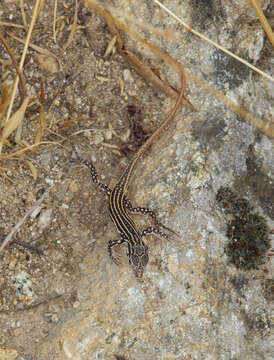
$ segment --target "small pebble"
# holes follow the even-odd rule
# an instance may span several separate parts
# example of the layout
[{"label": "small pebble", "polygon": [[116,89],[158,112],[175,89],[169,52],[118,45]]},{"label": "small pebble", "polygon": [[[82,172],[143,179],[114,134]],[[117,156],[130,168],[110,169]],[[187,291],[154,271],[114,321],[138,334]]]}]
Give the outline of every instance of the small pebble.
[{"label": "small pebble", "polygon": [[40,217],[39,219],[38,226],[42,229],[44,229],[50,225],[52,213],[52,209],[47,209],[42,212]]}]

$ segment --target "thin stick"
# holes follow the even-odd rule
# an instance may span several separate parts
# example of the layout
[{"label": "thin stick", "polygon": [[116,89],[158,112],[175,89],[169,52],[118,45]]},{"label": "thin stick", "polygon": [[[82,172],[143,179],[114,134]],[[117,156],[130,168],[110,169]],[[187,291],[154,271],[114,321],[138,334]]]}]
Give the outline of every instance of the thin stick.
[{"label": "thin stick", "polygon": [[17,240],[13,240],[12,243],[16,244],[33,251],[37,253],[39,255],[43,255],[43,251],[25,242],[24,242]]},{"label": "thin stick", "polygon": [[3,250],[8,244],[12,239],[12,238],[17,231],[31,214],[36,210],[38,206],[42,203],[46,196],[47,196],[48,192],[45,192],[42,196],[31,209],[27,211],[27,212],[21,220],[13,227],[11,231],[7,236],[3,242],[0,248],[0,255]]},{"label": "thin stick", "polygon": [[163,9],[171,16],[177,20],[180,23],[188,30],[200,38],[204,40],[215,47],[242,63],[261,75],[265,77],[269,80],[273,82],[274,82],[274,78],[262,71],[246,61],[231,52],[220,45],[216,43],[210,39],[196,31],[188,25],[180,18],[162,4],[157,0],[152,0],[152,1]]}]

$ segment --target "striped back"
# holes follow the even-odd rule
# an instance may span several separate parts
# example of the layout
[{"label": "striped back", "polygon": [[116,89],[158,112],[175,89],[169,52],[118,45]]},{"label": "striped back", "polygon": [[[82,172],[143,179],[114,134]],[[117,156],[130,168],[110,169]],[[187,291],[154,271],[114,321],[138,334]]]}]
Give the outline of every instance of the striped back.
[{"label": "striped back", "polygon": [[109,209],[111,218],[118,230],[122,237],[123,237],[127,240],[132,244],[141,242],[141,237],[132,218],[129,215],[125,206],[125,199],[124,201],[125,194],[123,186],[119,186],[119,182],[114,188],[111,193],[109,199]]}]

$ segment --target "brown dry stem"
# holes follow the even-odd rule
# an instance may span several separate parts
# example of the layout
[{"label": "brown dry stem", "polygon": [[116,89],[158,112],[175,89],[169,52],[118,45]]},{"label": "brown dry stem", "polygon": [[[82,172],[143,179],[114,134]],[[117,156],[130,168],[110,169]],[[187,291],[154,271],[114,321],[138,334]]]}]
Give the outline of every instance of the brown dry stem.
[{"label": "brown dry stem", "polygon": [[[89,6],[93,8],[97,12],[104,17],[107,24],[110,33],[113,37],[116,36],[116,47],[119,52],[122,56],[134,69],[137,73],[154,86],[173,98],[177,98],[179,93],[180,92],[176,90],[167,83],[157,76],[153,70],[147,65],[140,60],[134,53],[127,49],[125,44],[119,31],[119,28],[132,36],[132,31],[125,25],[120,22],[116,19],[107,11],[98,6],[94,1],[90,0],[86,0]],[[192,110],[197,111],[193,105],[184,97],[182,102],[184,105]],[[176,69],[184,76],[183,66],[180,64],[181,66]],[[163,51],[155,47],[160,52],[164,53]],[[167,57],[170,55],[165,53]],[[175,63],[176,61],[174,58],[173,60]],[[154,46],[150,44],[152,47]]]}]

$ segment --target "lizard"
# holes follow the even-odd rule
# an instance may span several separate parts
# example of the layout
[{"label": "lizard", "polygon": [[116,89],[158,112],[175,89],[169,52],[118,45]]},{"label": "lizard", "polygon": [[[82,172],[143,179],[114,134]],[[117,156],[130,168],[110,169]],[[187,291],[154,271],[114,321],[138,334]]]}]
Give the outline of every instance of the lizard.
[{"label": "lizard", "polygon": [[148,227],[141,232],[137,227],[129,213],[135,213],[147,214],[152,217],[157,226],[160,224],[157,220],[154,212],[146,208],[138,207],[134,208],[126,195],[130,179],[136,164],[148,149],[163,132],[175,116],[183,99],[185,84],[185,78],[182,73],[181,80],[181,90],[179,94],[175,105],[167,118],[154,132],[139,149],[124,171],[114,187],[111,189],[103,183],[99,182],[97,172],[92,162],[82,160],[76,148],[76,153],[82,163],[83,163],[89,168],[92,180],[99,189],[107,194],[109,198],[109,209],[110,217],[120,234],[120,240],[110,240],[108,244],[108,251],[111,258],[116,264],[119,264],[118,260],[113,256],[112,248],[116,246],[125,243],[127,244],[127,256],[137,278],[142,278],[144,270],[149,260],[148,253],[148,247],[143,240],[144,236],[152,233],[157,236],[167,239],[167,235],[161,232],[158,228],[152,227]]}]

